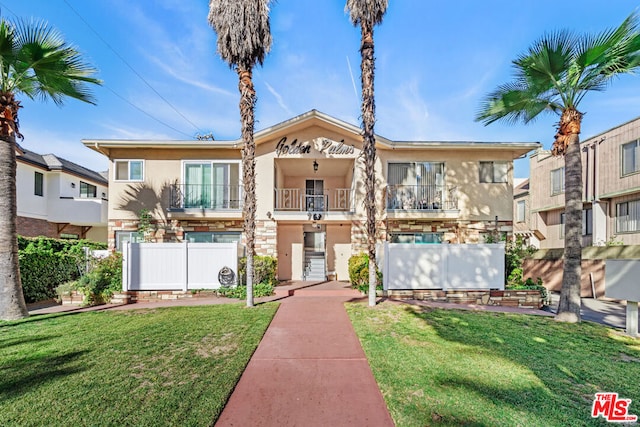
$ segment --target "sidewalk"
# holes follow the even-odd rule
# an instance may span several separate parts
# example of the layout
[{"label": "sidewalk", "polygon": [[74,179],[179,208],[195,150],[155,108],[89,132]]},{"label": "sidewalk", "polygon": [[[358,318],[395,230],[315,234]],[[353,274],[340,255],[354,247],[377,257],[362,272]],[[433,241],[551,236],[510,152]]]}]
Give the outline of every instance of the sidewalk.
[{"label": "sidewalk", "polygon": [[[359,341],[344,308],[344,303],[362,296],[353,290],[350,297],[341,290],[300,289],[294,292],[294,296],[281,300],[281,305],[217,422],[216,426],[390,426],[394,425]],[[315,296],[319,292],[340,296]]]}]

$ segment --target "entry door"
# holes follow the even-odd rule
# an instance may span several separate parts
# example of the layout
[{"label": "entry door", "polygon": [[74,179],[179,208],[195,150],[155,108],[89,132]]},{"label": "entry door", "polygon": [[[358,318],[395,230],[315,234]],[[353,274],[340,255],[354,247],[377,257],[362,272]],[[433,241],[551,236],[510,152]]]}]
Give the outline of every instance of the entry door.
[{"label": "entry door", "polygon": [[325,232],[304,232],[304,246],[306,251],[321,253],[325,253]]},{"label": "entry door", "polygon": [[323,180],[306,180],[305,197],[305,207],[307,211],[319,211],[321,212],[325,210],[324,191],[323,186]]}]

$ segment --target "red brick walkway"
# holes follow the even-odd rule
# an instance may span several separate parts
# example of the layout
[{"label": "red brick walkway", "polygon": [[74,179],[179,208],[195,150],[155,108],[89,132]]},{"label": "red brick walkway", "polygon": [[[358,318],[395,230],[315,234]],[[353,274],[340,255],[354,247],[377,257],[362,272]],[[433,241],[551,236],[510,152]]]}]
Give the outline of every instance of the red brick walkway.
[{"label": "red brick walkway", "polygon": [[[226,426],[394,426],[393,422],[344,307],[343,303],[361,295],[353,291],[350,297],[342,290],[299,289],[295,291],[294,296],[282,299],[280,307],[259,346],[249,363],[216,425]],[[341,296],[317,296],[319,291],[327,295],[337,294]]]}]

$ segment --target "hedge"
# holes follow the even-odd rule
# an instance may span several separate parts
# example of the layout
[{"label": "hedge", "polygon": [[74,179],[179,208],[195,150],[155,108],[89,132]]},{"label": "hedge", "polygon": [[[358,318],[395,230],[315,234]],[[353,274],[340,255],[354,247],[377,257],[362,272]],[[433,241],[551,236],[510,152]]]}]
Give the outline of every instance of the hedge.
[{"label": "hedge", "polygon": [[24,297],[27,303],[35,302],[56,297],[56,287],[66,282],[78,279],[84,266],[84,246],[94,249],[101,249],[106,248],[105,244],[82,240],[64,240],[41,237],[33,238],[26,238],[19,235],[18,239],[20,271]]}]

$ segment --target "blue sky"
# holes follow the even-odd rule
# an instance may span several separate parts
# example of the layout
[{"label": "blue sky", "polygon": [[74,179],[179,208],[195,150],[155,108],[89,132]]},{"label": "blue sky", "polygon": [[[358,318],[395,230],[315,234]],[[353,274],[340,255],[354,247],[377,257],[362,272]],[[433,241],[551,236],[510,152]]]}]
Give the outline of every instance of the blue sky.
[{"label": "blue sky", "polygon": [[[42,18],[55,27],[97,67],[104,86],[94,88],[97,107],[69,99],[64,107],[23,99],[20,120],[24,147],[43,154],[51,152],[96,170],[106,170],[107,159],[81,145],[81,138],[122,139],[192,139],[195,134],[212,132],[218,140],[239,138],[237,75],[216,55],[216,37],[207,22],[208,0],[0,0],[2,17]],[[568,0],[564,1],[464,0],[435,1],[413,0],[391,0],[383,23],[375,29],[376,67],[376,133],[393,140],[539,141],[548,149],[553,141],[555,116],[548,115],[527,126],[494,124],[487,127],[472,120],[483,96],[511,78],[511,61],[544,33],[563,27],[578,32],[598,32],[618,25],[640,4],[635,1]],[[359,30],[351,25],[344,10],[345,0],[279,0],[272,5],[271,22],[274,43],[263,67],[255,69],[254,79],[258,95],[256,131],[313,109],[359,125]],[[583,139],[640,116],[640,76],[625,76],[616,80],[606,92],[592,94],[583,101]],[[528,159],[515,161],[515,177],[528,177]]]}]

